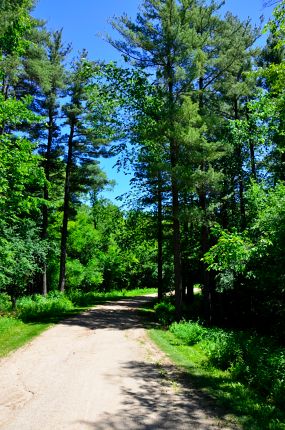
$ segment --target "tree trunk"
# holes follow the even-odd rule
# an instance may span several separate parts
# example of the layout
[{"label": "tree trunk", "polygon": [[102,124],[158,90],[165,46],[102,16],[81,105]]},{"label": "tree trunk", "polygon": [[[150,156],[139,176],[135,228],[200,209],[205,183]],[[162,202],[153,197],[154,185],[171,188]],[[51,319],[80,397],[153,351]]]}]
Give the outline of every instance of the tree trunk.
[{"label": "tree trunk", "polygon": [[[181,261],[181,239],[180,232],[179,209],[179,196],[177,180],[175,176],[175,172],[173,172],[171,181],[172,181],[171,187],[172,191],[172,205],[173,227],[173,235],[174,267],[175,296],[175,302],[176,318],[179,320],[182,314],[182,284]],[[171,149],[172,156],[172,168],[177,165],[173,160],[176,153],[175,144],[176,143],[172,142]]]},{"label": "tree trunk", "polygon": [[[180,231],[179,208],[180,210],[179,201],[179,188],[175,170],[178,164],[179,154],[179,145],[174,136],[170,136],[169,140],[170,144],[171,178],[172,207],[173,229],[173,246],[174,268],[175,303],[175,311],[177,320],[181,319],[182,313],[182,284],[181,261],[181,238]],[[174,97],[174,76],[171,60],[171,53],[170,51],[167,63],[166,70],[169,104],[169,116],[170,132],[172,133],[174,129],[175,104]]]},{"label": "tree trunk", "polygon": [[[45,156],[45,175],[48,182],[50,181],[50,173],[51,151],[52,147],[53,127],[53,123],[52,112],[50,108],[49,113],[49,122],[48,133],[47,148]],[[48,221],[48,208],[47,204],[43,204],[42,215],[43,219],[42,226],[42,239],[45,240],[47,239]],[[47,281],[47,267],[45,263],[43,268],[42,287],[42,293],[44,296],[47,295],[48,288]],[[44,197],[45,201],[49,202],[49,192],[48,185],[46,182],[44,185]]]},{"label": "tree trunk", "polygon": [[[236,157],[238,168],[238,182],[239,194],[240,210],[241,228],[244,229],[246,225],[246,213],[245,209],[244,192],[244,186],[243,169],[242,146],[239,144],[236,149]],[[234,116],[235,120],[239,119],[238,105],[238,101],[237,96],[234,100]]]},{"label": "tree trunk", "polygon": [[61,292],[65,292],[66,268],[66,248],[67,244],[68,222],[69,213],[70,195],[70,180],[72,163],[74,130],[75,130],[75,122],[73,121],[70,126],[70,132],[68,142],[68,154],[66,166],[65,190],[64,197],[63,221],[62,225],[61,240],[60,270],[59,283],[59,288]]},{"label": "tree trunk", "polygon": [[161,301],[163,297],[163,237],[162,214],[162,200],[161,181],[159,176],[158,185],[158,202],[157,225],[157,230],[158,252],[157,256],[158,278],[158,301]]},{"label": "tree trunk", "polygon": [[253,140],[252,142],[251,138],[249,143],[250,145],[250,149],[251,167],[251,175],[252,177],[256,182],[257,178],[256,166],[255,159],[255,150]]},{"label": "tree trunk", "polygon": [[[212,325],[213,315],[213,287],[210,282],[210,275],[207,269],[207,265],[203,261],[201,268],[202,290],[204,302],[205,314],[207,321]],[[207,221],[207,204],[206,187],[203,185],[199,191],[199,205],[202,212],[201,242],[201,246],[202,256],[209,250],[209,233]],[[203,76],[200,76],[199,81],[199,110],[201,115],[203,114],[204,102],[203,92],[204,88],[204,80]],[[206,160],[203,160],[201,168],[203,172],[207,170]]]},{"label": "tree trunk", "polygon": [[[213,289],[211,285],[210,278],[210,274],[205,263],[202,261],[201,272],[202,286],[202,290],[204,302],[204,311],[206,319],[210,325],[212,324],[213,318]],[[203,213],[204,219],[202,222],[201,235],[201,250],[203,256],[209,249],[209,234],[208,227],[206,223],[206,217],[207,207],[206,198],[206,194],[207,193],[203,192],[199,194],[199,204],[201,209]]]}]

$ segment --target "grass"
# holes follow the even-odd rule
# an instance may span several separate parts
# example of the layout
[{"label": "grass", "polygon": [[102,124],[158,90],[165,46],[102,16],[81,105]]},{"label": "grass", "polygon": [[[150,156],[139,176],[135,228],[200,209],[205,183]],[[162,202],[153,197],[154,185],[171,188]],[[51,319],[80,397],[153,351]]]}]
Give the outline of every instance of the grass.
[{"label": "grass", "polygon": [[155,343],[169,356],[174,363],[180,367],[184,379],[188,379],[192,386],[212,396],[217,404],[224,410],[230,413],[230,415],[236,418],[238,422],[244,430],[285,430],[285,415],[279,408],[274,405],[270,399],[265,400],[264,397],[243,383],[236,380],[230,368],[225,370],[220,369],[215,366],[210,364],[207,348],[207,340],[199,340],[193,345],[185,344],[185,340],[181,339],[174,333],[168,330],[156,329],[150,329],[150,336]]},{"label": "grass", "polygon": [[49,327],[49,324],[41,323],[36,324],[30,323],[25,323],[18,319],[10,317],[0,317],[0,358],[6,355],[12,351],[22,346],[43,332],[47,328]]},{"label": "grass", "polygon": [[97,304],[103,303],[109,300],[119,300],[125,297],[129,297],[155,293],[156,289],[134,289],[132,290],[114,291],[106,293],[89,293],[85,299],[83,294],[76,296],[78,300],[72,300],[72,295],[67,295],[67,297],[57,293],[55,294],[51,293],[47,299],[40,296],[24,297],[18,301],[18,307],[17,311],[11,311],[11,305],[6,296],[2,295],[3,307],[0,306],[0,358],[19,348],[27,343],[47,329],[65,318],[74,316],[84,311]]}]

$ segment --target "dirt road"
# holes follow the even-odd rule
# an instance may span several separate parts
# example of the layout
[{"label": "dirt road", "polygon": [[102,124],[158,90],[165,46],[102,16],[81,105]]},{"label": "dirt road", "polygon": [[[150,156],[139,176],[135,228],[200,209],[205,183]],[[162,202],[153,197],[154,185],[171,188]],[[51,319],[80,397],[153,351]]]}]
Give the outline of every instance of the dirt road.
[{"label": "dirt road", "polygon": [[150,298],[140,297],[102,305],[77,317],[69,319],[45,332],[28,345],[6,358],[0,361],[0,430],[83,430],[87,429],[106,430],[142,430],[165,429],[178,430],[187,429],[212,430],[229,428],[202,396],[194,390],[175,384],[167,376],[173,367],[148,339],[142,323],[137,314],[137,307]]}]

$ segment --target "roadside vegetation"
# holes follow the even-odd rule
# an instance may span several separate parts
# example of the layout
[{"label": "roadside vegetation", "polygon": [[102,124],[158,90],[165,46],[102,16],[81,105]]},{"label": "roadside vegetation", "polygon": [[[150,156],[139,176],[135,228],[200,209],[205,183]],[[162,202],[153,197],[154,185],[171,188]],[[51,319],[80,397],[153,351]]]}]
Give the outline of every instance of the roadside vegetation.
[{"label": "roadside vegetation", "polygon": [[[154,328],[150,330],[150,337],[180,368],[182,377],[188,379],[188,383],[210,394],[232,419],[241,425],[242,429],[255,430],[285,430],[285,348],[277,337],[263,335],[253,330],[226,329],[221,327],[209,326],[198,320],[182,320],[178,323],[174,321],[175,317],[173,299],[169,298],[154,306],[156,319],[160,324],[160,328]],[[184,308],[185,318],[195,314],[196,310],[201,304],[201,296],[197,294],[192,307]]]},{"label": "roadside vegetation", "polygon": [[78,290],[67,293],[51,292],[46,296],[39,295],[27,296],[23,297],[16,302],[16,307],[14,308],[8,295],[4,294],[0,294],[0,357],[7,355],[10,352],[22,346],[33,338],[41,333],[53,324],[58,322],[63,319],[77,314],[91,307],[109,300],[118,300],[125,297],[139,296],[147,294],[154,293],[156,289],[143,289],[123,290],[116,290],[109,292],[90,292],[85,294]]}]

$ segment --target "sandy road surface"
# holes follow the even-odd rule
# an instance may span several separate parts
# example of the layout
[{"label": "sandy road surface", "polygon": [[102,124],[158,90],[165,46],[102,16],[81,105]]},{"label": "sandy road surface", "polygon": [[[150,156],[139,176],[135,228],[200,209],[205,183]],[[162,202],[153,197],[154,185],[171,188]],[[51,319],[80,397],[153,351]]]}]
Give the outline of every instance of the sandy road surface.
[{"label": "sandy road surface", "polygon": [[[218,415],[196,391],[174,384],[166,377],[172,366],[148,339],[142,324],[137,314],[136,308],[149,298],[140,297],[102,305],[77,317],[69,319],[45,332],[28,345],[6,358],[0,361],[0,430],[83,430],[87,429],[106,430],[142,430],[165,429],[178,430],[187,429],[212,430],[229,428]],[[163,362],[163,367],[156,365]]]}]

